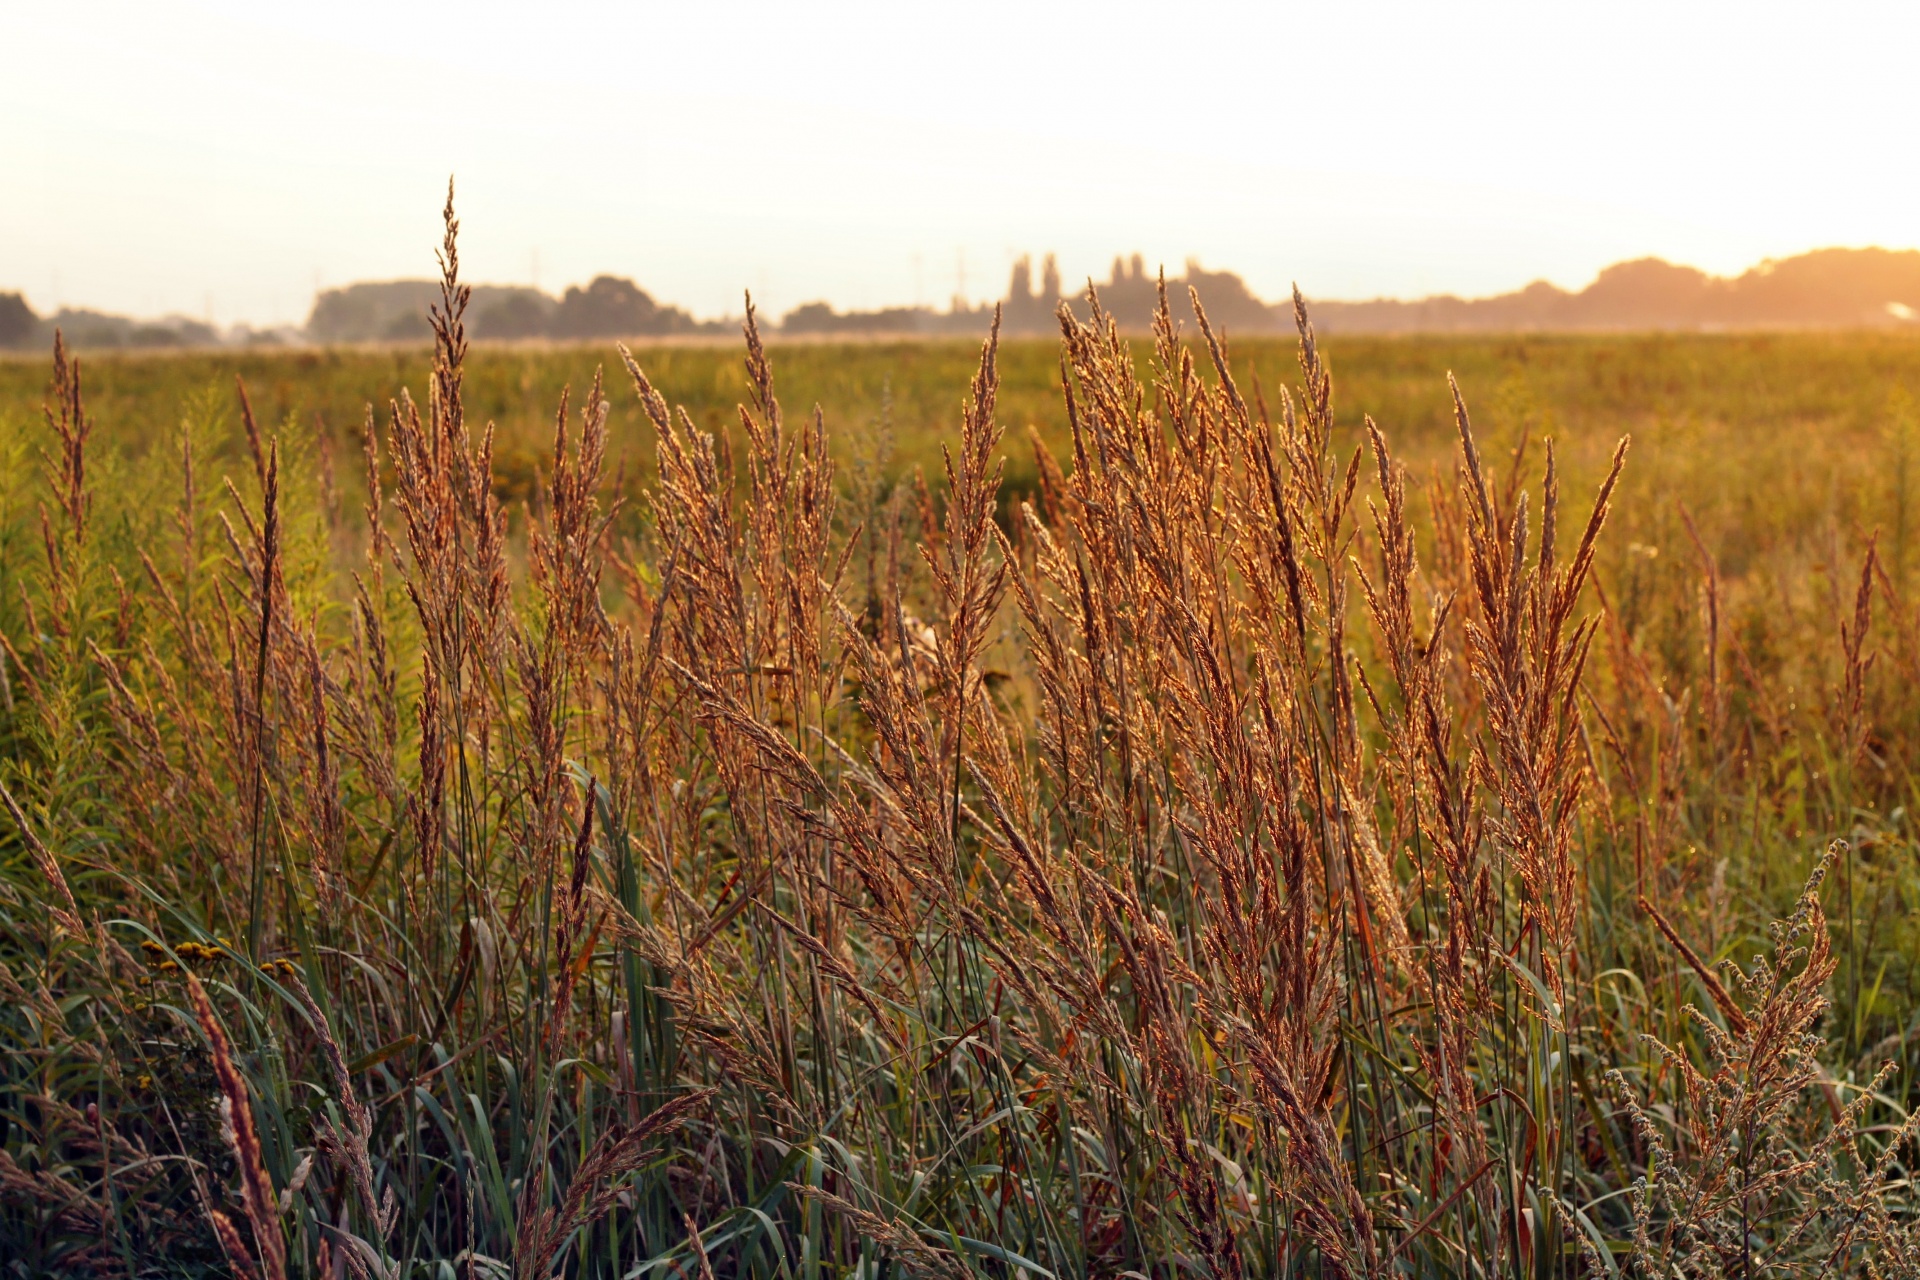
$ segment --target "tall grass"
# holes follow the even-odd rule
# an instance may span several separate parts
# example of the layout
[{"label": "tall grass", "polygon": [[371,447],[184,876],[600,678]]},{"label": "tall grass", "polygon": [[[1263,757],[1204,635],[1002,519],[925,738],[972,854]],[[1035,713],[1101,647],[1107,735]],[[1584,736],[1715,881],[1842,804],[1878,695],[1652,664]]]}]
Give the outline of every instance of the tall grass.
[{"label": "tall grass", "polygon": [[[1165,305],[1143,360],[1104,314],[1060,316],[1067,457],[1034,438],[1027,500],[1004,493],[997,342],[987,342],[936,481],[906,485],[873,455],[843,484],[819,412],[787,418],[750,312],[738,429],[708,432],[623,361],[657,453],[636,512],[619,511],[604,386],[560,398],[537,489],[519,512],[502,499],[491,427],[469,419],[457,227],[449,202],[430,381],[367,418],[365,524],[342,517],[331,466],[297,466],[246,409],[242,474],[211,478],[194,432],[183,434],[171,536],[145,543],[104,526],[80,366],[57,348],[35,521],[38,556],[5,639],[8,867],[0,884],[0,1254],[17,1273],[402,1277],[1242,1276],[1896,1275],[1920,1268],[1908,1179],[1907,1050],[1907,827],[1920,630],[1902,583],[1870,546],[1804,653],[1733,623],[1709,541],[1677,579],[1595,578],[1628,450],[1621,440],[1593,493],[1562,494],[1554,446],[1489,455],[1455,390],[1456,465],[1411,478],[1379,427],[1347,432],[1303,305],[1295,387],[1241,386],[1220,334],[1179,335]],[[1704,654],[1646,645],[1624,612],[1671,606],[1704,620]]]}]

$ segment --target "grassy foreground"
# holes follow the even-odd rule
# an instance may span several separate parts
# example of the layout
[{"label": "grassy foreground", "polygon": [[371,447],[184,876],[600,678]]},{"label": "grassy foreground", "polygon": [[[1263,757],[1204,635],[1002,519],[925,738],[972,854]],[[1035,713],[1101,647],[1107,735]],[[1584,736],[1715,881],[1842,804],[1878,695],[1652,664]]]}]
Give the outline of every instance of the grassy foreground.
[{"label": "grassy foreground", "polygon": [[1096,319],[1044,346],[779,349],[748,335],[744,367],[703,348],[647,351],[612,394],[581,351],[467,351],[452,268],[435,351],[102,362],[0,366],[6,429],[1,517],[0,1263],[14,1274],[541,1277],[1903,1275],[1920,1273],[1908,1164],[1920,951],[1913,770],[1920,757],[1920,635],[1909,550],[1920,343],[1831,337],[1341,344],[1344,398],[1381,427],[1338,413],[1321,347],[1218,349],[1205,334],[1128,344]]}]

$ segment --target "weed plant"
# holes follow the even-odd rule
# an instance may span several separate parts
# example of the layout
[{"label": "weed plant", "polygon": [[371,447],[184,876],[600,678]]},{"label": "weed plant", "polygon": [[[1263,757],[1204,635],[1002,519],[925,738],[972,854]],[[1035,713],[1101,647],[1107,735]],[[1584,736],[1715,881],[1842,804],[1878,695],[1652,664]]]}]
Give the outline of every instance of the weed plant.
[{"label": "weed plant", "polygon": [[1627,441],[1566,493],[1554,444],[1487,451],[1456,388],[1451,463],[1410,475],[1380,427],[1337,422],[1330,368],[1300,304],[1297,382],[1242,385],[1219,333],[1176,334],[1168,307],[1138,352],[1090,298],[1060,321],[1061,448],[1020,440],[1029,489],[1006,491],[997,341],[988,340],[933,480],[907,481],[883,454],[893,422],[862,428],[843,482],[821,412],[787,417],[750,311],[738,424],[710,431],[622,362],[656,450],[641,482],[608,475],[610,393],[560,394],[549,450],[520,502],[499,477],[494,429],[469,417],[463,288],[450,201],[429,380],[366,414],[364,522],[345,512],[330,454],[285,448],[243,401],[238,475],[210,474],[205,430],[183,432],[169,493],[95,441],[79,363],[56,344],[37,480],[5,490],[4,872],[0,884],[0,1269],[19,1274],[305,1277],[892,1277],[1883,1276],[1920,1274],[1910,1181],[1915,862],[1905,820],[1920,733],[1920,629],[1904,568],[1870,541],[1767,597],[1731,598],[1720,562],[1740,548],[1677,502],[1627,516],[1687,531],[1666,557],[1607,549]]}]

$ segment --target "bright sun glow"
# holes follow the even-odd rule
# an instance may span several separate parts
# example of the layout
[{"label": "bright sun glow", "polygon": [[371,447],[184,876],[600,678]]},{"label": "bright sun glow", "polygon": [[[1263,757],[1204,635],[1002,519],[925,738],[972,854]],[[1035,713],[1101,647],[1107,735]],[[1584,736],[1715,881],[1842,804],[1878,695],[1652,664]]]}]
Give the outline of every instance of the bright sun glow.
[{"label": "bright sun glow", "polygon": [[1069,284],[1136,250],[1177,270],[1187,257],[1242,273],[1260,295],[1277,298],[1294,279],[1319,297],[1497,292],[1542,277],[1576,288],[1607,262],[1653,253],[1721,273],[1822,245],[1920,245],[1920,92],[1913,73],[1920,10],[1910,5],[1099,4],[641,3],[283,5],[75,0],[12,8],[0,22],[10,55],[0,85],[0,290],[19,289],[43,312],[63,304],[258,323],[302,320],[317,286],[428,273],[446,175],[458,175],[471,278],[557,288],[603,271],[630,275],[659,297],[706,315],[737,310],[745,287],[774,312],[814,298],[863,307],[997,295],[1017,254],[1057,252]]}]

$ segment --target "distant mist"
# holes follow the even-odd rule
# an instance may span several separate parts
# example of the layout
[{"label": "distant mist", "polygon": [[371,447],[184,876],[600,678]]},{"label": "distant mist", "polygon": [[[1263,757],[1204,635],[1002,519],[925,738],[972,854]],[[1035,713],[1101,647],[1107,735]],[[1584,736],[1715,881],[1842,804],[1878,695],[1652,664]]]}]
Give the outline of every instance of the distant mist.
[{"label": "distant mist", "polygon": [[[1763,263],[1735,277],[1718,277],[1651,257],[1612,265],[1578,292],[1540,281],[1512,293],[1473,300],[1451,296],[1353,301],[1308,298],[1312,321],[1324,333],[1376,333],[1722,329],[1920,326],[1920,251],[1830,248]],[[40,317],[18,293],[0,294],[0,349],[42,346],[58,327],[77,348],[138,349],[227,345],[425,342],[439,286],[425,279],[352,284],[319,293],[304,328],[222,330],[182,315],[143,320],[71,308]],[[556,296],[525,286],[477,286],[467,316],[471,337],[484,341],[650,338],[728,334],[737,329],[737,318],[698,319],[625,278],[603,275]],[[809,302],[762,326],[790,338],[984,335],[995,308],[956,301],[949,308],[905,307],[843,312],[824,302]],[[1210,271],[1191,261],[1165,284],[1177,319],[1191,324],[1190,290],[1216,326],[1230,333],[1284,332],[1293,328],[1292,301],[1259,299],[1232,271]],[[1084,316],[1088,299],[1064,293],[1053,257],[1047,256],[1036,279],[1030,257],[1015,263],[1001,307],[1003,333],[1024,336],[1053,333],[1062,300]],[[1094,286],[1100,307],[1124,329],[1139,332],[1150,325],[1161,283],[1136,255],[1114,261],[1108,279]]]}]

